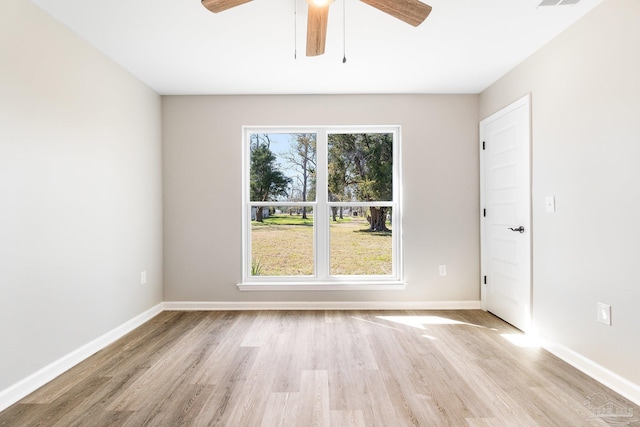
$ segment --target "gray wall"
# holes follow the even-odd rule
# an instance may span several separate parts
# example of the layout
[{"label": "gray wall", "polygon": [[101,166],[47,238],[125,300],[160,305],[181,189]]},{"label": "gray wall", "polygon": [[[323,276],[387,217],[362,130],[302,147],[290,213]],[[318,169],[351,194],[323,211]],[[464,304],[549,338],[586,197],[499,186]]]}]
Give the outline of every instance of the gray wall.
[{"label": "gray wall", "polygon": [[[0,8],[0,391],[158,304],[162,300],[161,179],[161,132],[160,97],[96,50],[26,0],[2,0]],[[140,286],[140,270],[147,270],[149,283]]]},{"label": "gray wall", "polygon": [[[640,2],[636,0],[607,0],[550,43],[480,95],[480,117],[484,118],[528,92],[532,94],[533,146],[533,299],[534,321],[542,336],[567,347],[639,385],[640,329],[640,153]],[[596,302],[612,305],[612,327],[596,322]],[[544,213],[545,195],[556,195],[556,213]]]},{"label": "gray wall", "polygon": [[[439,96],[435,95],[354,95],[350,96],[163,96],[164,258],[164,299],[170,301],[479,301],[478,138],[478,95]],[[235,285],[241,281],[241,129],[244,125],[367,125],[398,124],[402,126],[402,142],[405,263],[405,278],[408,285],[405,291],[240,292]],[[447,277],[438,277],[438,264],[448,264]]]}]

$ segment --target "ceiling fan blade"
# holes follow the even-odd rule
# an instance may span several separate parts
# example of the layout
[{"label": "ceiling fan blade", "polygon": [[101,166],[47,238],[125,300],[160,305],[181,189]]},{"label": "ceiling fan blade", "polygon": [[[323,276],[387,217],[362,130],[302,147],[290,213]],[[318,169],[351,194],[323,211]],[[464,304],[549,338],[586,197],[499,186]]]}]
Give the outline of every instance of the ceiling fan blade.
[{"label": "ceiling fan blade", "polygon": [[324,54],[327,30],[328,17],[330,1],[323,5],[318,5],[312,1],[308,1],[307,39],[306,56],[316,56]]},{"label": "ceiling fan blade", "polygon": [[248,2],[252,0],[201,0],[202,5],[212,12],[217,13],[240,5]]},{"label": "ceiling fan blade", "polygon": [[393,16],[413,26],[417,26],[421,24],[431,12],[432,7],[417,0],[360,0],[363,2],[383,12]]}]

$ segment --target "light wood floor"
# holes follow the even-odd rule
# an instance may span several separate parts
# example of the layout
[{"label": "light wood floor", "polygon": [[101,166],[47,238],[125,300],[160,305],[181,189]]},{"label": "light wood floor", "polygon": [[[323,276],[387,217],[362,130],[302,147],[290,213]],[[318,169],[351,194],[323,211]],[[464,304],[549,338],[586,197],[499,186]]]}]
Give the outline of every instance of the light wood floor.
[{"label": "light wood floor", "polygon": [[514,345],[505,335],[521,336],[516,329],[483,311],[289,311],[256,312],[165,312],[1,413],[0,426],[297,426],[538,426],[611,425],[584,404],[590,396],[595,406],[609,400],[634,412],[635,418],[628,425],[639,425],[640,408],[541,349]]}]

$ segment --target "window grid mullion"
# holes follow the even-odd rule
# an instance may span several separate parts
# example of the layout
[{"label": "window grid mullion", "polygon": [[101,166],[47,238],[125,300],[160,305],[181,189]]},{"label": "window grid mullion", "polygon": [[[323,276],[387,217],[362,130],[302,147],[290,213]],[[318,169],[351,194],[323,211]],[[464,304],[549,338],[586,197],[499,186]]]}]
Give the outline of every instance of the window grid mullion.
[{"label": "window grid mullion", "polygon": [[316,170],[316,194],[317,208],[314,215],[316,239],[315,254],[316,274],[319,280],[326,280],[329,276],[329,221],[327,204],[328,194],[327,178],[328,174],[327,166],[328,162],[327,141],[327,132],[323,130],[319,130],[316,134],[316,148],[317,164],[320,165]]}]

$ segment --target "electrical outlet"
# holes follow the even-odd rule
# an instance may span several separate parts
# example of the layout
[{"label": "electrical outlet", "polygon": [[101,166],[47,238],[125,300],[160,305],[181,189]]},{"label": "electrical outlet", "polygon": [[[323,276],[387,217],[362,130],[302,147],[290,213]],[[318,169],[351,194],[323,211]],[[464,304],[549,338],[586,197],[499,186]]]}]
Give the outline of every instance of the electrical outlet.
[{"label": "electrical outlet", "polygon": [[442,276],[446,276],[447,274],[447,272],[446,265],[439,265],[439,275]]},{"label": "electrical outlet", "polygon": [[607,325],[611,325],[611,306],[603,303],[597,303],[597,321]]},{"label": "electrical outlet", "polygon": [[140,275],[140,283],[143,285],[147,283],[147,275],[146,271],[142,271]]}]

